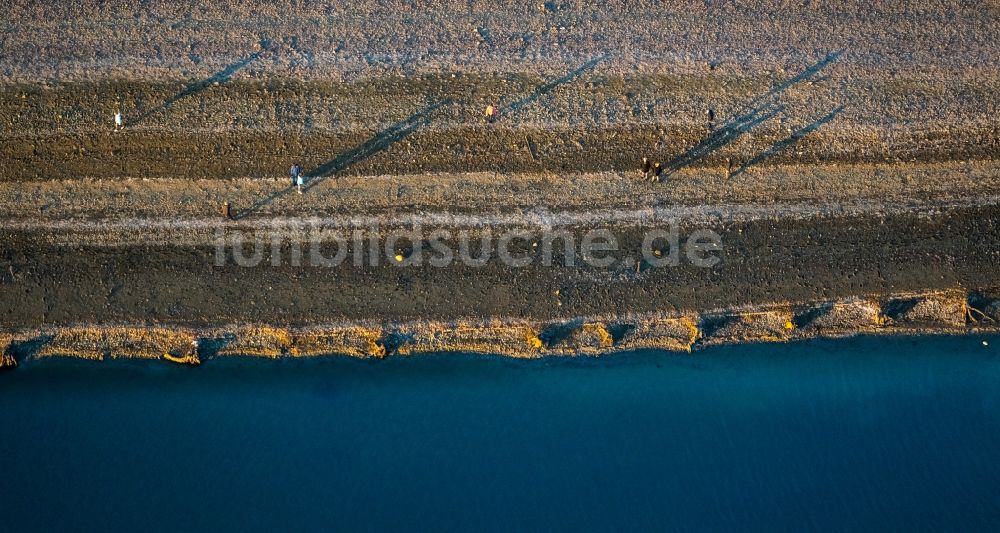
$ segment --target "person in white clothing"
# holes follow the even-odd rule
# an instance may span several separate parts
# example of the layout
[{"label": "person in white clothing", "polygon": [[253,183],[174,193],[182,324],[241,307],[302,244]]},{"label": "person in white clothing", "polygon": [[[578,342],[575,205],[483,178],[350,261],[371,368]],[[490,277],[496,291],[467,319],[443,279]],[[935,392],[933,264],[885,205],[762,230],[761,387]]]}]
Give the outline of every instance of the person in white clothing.
[{"label": "person in white clothing", "polygon": [[117,111],[115,115],[114,116],[115,127],[115,131],[119,131],[119,130],[123,129],[123,120],[122,115],[120,111]]},{"label": "person in white clothing", "polygon": [[302,187],[304,183],[304,178],[302,173],[300,172],[296,177],[296,181],[297,189],[299,194],[302,194]]}]

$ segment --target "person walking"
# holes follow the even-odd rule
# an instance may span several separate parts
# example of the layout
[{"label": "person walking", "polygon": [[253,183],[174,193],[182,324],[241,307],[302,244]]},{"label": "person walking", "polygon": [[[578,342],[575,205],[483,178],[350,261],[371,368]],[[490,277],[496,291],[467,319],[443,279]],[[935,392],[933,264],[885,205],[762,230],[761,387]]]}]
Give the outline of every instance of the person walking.
[{"label": "person walking", "polygon": [[291,180],[292,187],[297,184],[299,176],[302,174],[302,168],[299,163],[294,163],[290,170]]},{"label": "person walking", "polygon": [[662,165],[657,161],[653,166],[652,173],[653,178],[650,180],[656,182],[660,181],[660,177],[662,173]]},{"label": "person walking", "polygon": [[304,178],[302,173],[301,171],[297,174],[296,178],[296,182],[297,190],[299,194],[302,194],[302,187],[304,183]]},{"label": "person walking", "polygon": [[120,110],[115,113],[114,117],[115,127],[115,131],[119,131],[119,130],[123,129],[123,118]]}]

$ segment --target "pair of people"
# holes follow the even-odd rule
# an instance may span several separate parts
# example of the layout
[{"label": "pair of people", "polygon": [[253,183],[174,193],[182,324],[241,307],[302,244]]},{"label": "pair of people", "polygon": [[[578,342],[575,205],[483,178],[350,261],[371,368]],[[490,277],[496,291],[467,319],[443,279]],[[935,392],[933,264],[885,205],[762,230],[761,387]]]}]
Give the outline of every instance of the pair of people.
[{"label": "pair of people", "polygon": [[298,193],[302,195],[302,186],[304,183],[304,176],[303,169],[299,163],[295,163],[290,170],[292,185],[297,187]]},{"label": "pair of people", "polygon": [[643,157],[640,169],[644,179],[649,179],[652,181],[658,181],[662,173],[662,166],[660,162],[652,163],[647,157]]}]

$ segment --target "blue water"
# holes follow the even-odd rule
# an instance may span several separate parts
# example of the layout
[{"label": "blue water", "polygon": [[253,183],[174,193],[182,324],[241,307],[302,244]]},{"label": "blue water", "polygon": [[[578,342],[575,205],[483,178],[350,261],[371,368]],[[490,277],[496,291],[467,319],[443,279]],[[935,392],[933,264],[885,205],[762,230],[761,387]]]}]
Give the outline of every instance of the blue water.
[{"label": "blue water", "polygon": [[0,512],[4,531],[111,528],[153,531],[224,529],[592,530],[653,529],[996,531],[1000,512],[1000,337],[955,337],[839,340],[710,349],[688,356],[647,352],[605,358],[524,362],[452,356],[371,361],[349,360],[258,362],[213,360],[196,369],[144,364],[34,363],[0,375]]}]

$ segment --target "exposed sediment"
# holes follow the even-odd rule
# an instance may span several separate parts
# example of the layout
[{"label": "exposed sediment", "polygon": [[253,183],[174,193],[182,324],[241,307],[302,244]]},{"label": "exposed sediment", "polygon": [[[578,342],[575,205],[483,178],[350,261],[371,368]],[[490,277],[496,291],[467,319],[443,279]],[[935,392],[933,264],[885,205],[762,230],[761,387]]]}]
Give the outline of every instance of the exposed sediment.
[{"label": "exposed sediment", "polygon": [[14,368],[17,366],[17,362],[13,354],[11,354],[9,349],[14,339],[14,336],[10,334],[0,334],[0,370]]},{"label": "exposed sediment", "polygon": [[155,327],[119,327],[71,326],[57,329],[37,337],[38,345],[33,351],[34,357],[40,359],[52,357],[71,357],[96,360],[113,359],[160,359],[166,354],[177,356],[190,346],[196,337],[189,331]]},{"label": "exposed sediment", "polygon": [[[857,298],[801,304],[777,304],[764,307],[709,311],[697,314],[591,317],[551,322],[521,319],[474,321],[343,324],[302,328],[259,326],[200,329],[157,327],[121,327],[81,326],[17,332],[5,335],[4,366],[16,366],[17,360],[34,361],[56,356],[95,360],[134,359],[161,360],[192,365],[218,357],[286,358],[336,356],[371,358],[439,353],[487,354],[523,358],[558,356],[591,356],[646,349],[687,352],[714,345],[753,342],[784,342],[823,337],[839,337],[860,334],[952,334],[1000,331],[1000,293],[992,298],[957,290],[918,294],[901,294],[883,298]],[[189,353],[192,340],[198,340],[196,353]]]}]

